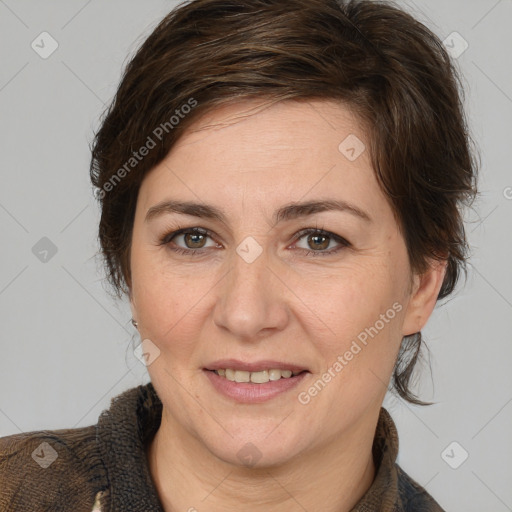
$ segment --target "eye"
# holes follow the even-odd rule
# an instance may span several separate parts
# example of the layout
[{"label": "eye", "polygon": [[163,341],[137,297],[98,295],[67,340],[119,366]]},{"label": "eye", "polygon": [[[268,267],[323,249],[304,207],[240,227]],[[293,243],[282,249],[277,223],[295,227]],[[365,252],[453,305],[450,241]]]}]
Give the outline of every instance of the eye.
[{"label": "eye", "polygon": [[[203,252],[203,250],[213,246],[214,247],[219,245],[215,243],[209,246],[206,245],[206,240],[211,237],[211,233],[207,230],[197,227],[192,228],[185,228],[166,234],[160,241],[160,245],[170,245],[170,249],[180,254],[187,254],[191,255]],[[182,245],[175,246],[177,243],[181,243]]]},{"label": "eye", "polygon": [[[310,229],[312,228],[301,231],[298,235],[299,239],[305,239],[306,247],[297,247],[302,250],[305,250],[307,255],[318,256],[330,255],[337,252],[346,247],[350,246],[349,242],[343,238],[331,232],[316,228]],[[339,246],[332,248],[333,243]],[[330,245],[332,249],[326,250]]]},{"label": "eye", "polygon": [[[212,237],[212,233],[206,229],[196,227],[192,228],[184,228],[165,234],[160,241],[160,245],[168,245],[169,249],[179,254],[189,255],[200,254],[213,247],[220,248],[220,245],[212,241],[211,245],[206,245],[207,239]],[[351,245],[347,240],[334,233],[317,228],[308,228],[297,233],[298,240],[304,239],[307,246],[303,247],[297,246],[297,241],[293,249],[299,249],[305,252],[307,256],[326,256],[331,255]],[[333,244],[338,246],[332,248]]]}]

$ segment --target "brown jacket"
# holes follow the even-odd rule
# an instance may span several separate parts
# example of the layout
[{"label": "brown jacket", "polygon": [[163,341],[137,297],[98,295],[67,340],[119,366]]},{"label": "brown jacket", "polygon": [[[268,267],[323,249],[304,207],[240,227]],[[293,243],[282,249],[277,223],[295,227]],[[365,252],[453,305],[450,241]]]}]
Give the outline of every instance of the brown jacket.
[{"label": "brown jacket", "polygon": [[[150,383],[129,390],[113,399],[110,409],[103,412],[96,425],[82,428],[31,432],[0,438],[0,512],[90,512],[94,509],[103,512],[163,512],[162,508],[148,468],[146,453],[147,442],[155,435],[160,423],[162,404]],[[377,470],[375,482],[351,512],[444,512],[426,491],[403,472],[395,462],[398,450],[398,439],[395,425],[385,409],[381,409],[373,449]]]}]

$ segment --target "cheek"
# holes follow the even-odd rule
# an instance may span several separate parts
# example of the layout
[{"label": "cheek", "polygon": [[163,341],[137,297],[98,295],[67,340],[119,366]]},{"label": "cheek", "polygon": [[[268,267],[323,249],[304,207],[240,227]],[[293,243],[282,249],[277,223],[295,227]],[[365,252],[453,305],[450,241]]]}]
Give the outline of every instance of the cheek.
[{"label": "cheek", "polygon": [[[297,282],[298,295],[305,298],[304,302],[316,313],[311,318],[311,322],[318,324],[319,332],[323,338],[325,349],[330,350],[343,348],[340,343],[346,344],[371,328],[377,323],[378,330],[386,333],[399,331],[398,325],[402,318],[399,310],[403,309],[403,285],[390,269],[380,263],[375,262],[367,265],[355,265],[348,268],[339,269],[336,273],[321,279],[316,280],[317,287],[314,281],[305,280],[301,288]],[[393,307],[396,302],[401,305]],[[381,321],[381,315],[386,317]]]},{"label": "cheek", "polygon": [[346,406],[350,408],[354,415],[368,404],[380,401],[385,393],[395,363],[401,340],[401,328],[405,309],[400,288],[388,275],[368,271],[359,275],[352,274],[351,278],[342,282],[340,286],[331,286],[328,299],[323,301],[324,307],[321,314],[330,328],[328,335],[315,337],[315,344],[324,366],[322,370],[326,379],[333,383],[328,385],[329,390],[318,403],[328,403],[333,412],[347,414]]},{"label": "cheek", "polygon": [[133,295],[139,319],[139,323],[142,329],[141,334],[153,340],[162,340],[163,335],[167,332],[171,333],[174,325],[185,315],[187,308],[187,295],[191,289],[184,284],[184,279],[177,274],[172,276],[163,269],[158,257],[158,253],[134,247],[132,251],[132,257]]},{"label": "cheek", "polygon": [[347,407],[351,410],[351,414],[357,415],[367,404],[380,401],[385,393],[395,362],[401,339],[401,327],[405,310],[403,290],[405,289],[404,273],[397,275],[392,268],[386,266],[380,261],[361,267],[353,267],[336,280],[330,280],[326,293],[322,295],[318,294],[309,298],[317,305],[318,317],[330,327],[321,334],[314,337],[317,352],[324,363],[322,380],[329,380],[327,391],[318,402],[318,407],[322,404],[332,410],[334,418],[338,414],[348,414]]},{"label": "cheek", "polygon": [[137,308],[139,319],[144,331],[144,336],[161,343],[171,340],[179,336],[183,340],[187,338],[187,326],[193,326],[197,310],[194,305],[199,300],[193,290],[188,286],[174,280],[170,286],[166,286],[167,280],[160,278],[157,282],[150,280],[145,282],[139,281],[140,285],[136,286]]},{"label": "cheek", "polygon": [[133,290],[141,336],[154,342],[163,354],[169,354],[167,361],[170,365],[191,357],[192,353],[199,350],[198,341],[201,337],[200,330],[206,321],[205,316],[212,307],[212,300],[219,278],[215,272],[200,272],[194,268],[195,262],[188,265],[171,265],[165,259],[164,252],[161,248],[157,251],[134,248],[132,262]]}]

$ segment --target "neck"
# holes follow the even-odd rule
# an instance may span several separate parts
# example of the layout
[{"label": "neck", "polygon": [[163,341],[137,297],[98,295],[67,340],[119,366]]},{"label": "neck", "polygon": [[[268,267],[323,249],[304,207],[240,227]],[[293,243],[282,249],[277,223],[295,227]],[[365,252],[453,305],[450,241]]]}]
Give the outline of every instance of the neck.
[{"label": "neck", "polygon": [[166,415],[164,407],[160,428],[148,448],[147,454],[150,471],[165,512],[185,511],[190,512],[200,512],[206,509],[211,512],[234,512],[240,510],[240,504],[251,504],[251,512],[265,512],[278,506],[280,511],[289,512],[320,509],[324,512],[349,512],[373,483],[375,469],[372,453],[372,443],[379,412],[340,437],[330,440],[323,446],[302,454],[282,465],[263,468],[245,468],[226,463],[214,455],[196,438],[184,431]]}]

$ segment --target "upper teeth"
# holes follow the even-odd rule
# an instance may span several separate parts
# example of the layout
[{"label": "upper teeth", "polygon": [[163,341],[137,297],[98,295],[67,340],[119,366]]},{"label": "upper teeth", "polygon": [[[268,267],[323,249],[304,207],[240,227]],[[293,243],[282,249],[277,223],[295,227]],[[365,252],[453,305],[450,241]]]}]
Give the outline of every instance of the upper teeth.
[{"label": "upper teeth", "polygon": [[266,383],[266,382],[279,380],[281,378],[289,378],[293,375],[299,375],[300,371],[293,372],[289,370],[272,369],[255,372],[227,369],[219,369],[215,371],[218,375],[226,377],[228,380],[238,382]]}]

